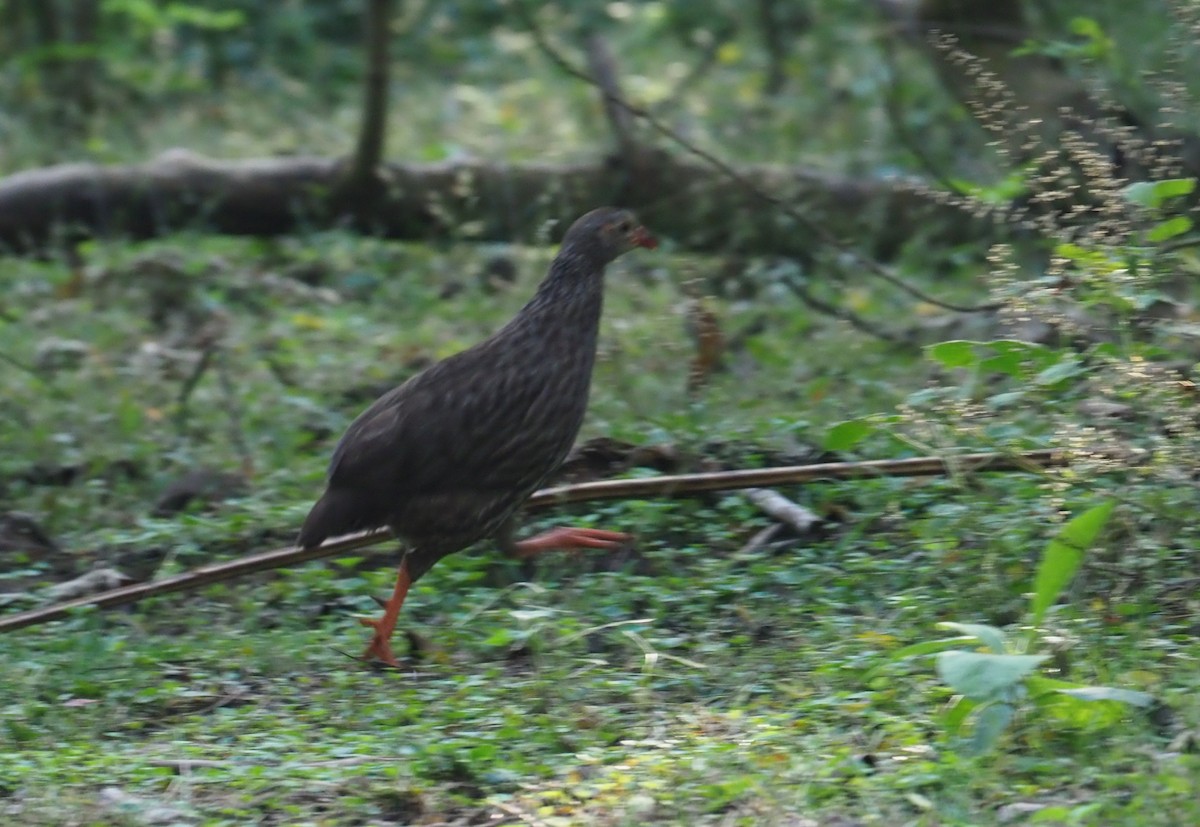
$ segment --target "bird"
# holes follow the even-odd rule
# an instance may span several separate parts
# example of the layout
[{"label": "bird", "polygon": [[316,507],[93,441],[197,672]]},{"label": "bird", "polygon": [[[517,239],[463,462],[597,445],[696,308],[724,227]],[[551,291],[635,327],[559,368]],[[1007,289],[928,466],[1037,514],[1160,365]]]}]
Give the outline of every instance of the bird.
[{"label": "bird", "polygon": [[558,527],[524,540],[515,539],[515,513],[558,467],[573,445],[585,415],[596,353],[606,266],[631,249],[657,247],[657,241],[630,210],[604,206],[586,213],[569,227],[548,272],[527,304],[505,325],[488,338],[429,367],[380,397],[353,421],[336,446],[328,468],[326,488],[305,519],[296,545],[314,549],[330,538],[385,527],[402,543],[402,556],[392,593],[380,618],[359,618],[374,632],[361,660],[400,666],[389,644],[408,590],[439,560],[484,539],[494,539],[507,554],[523,558],[551,550],[619,548],[631,539],[629,534],[592,528]]}]

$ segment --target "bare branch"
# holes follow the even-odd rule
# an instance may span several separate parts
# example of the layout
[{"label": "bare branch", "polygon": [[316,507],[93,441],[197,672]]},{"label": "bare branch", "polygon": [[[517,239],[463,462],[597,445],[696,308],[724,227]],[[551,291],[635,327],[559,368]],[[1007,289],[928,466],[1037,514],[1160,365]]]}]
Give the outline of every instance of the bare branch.
[{"label": "bare branch", "polygon": [[793,279],[788,282],[789,288],[799,297],[802,302],[814,310],[845,322],[859,331],[893,345],[912,350],[913,345],[894,333],[876,328],[852,310],[834,305],[814,295],[808,287],[797,280]]},{"label": "bare branch", "polygon": [[[944,476],[970,472],[1038,472],[1069,465],[1066,455],[1058,451],[1043,450],[1018,454],[980,453],[957,456],[821,464],[604,481],[562,486],[538,491],[527,501],[525,512],[541,511],[565,504],[618,499],[682,498],[705,492],[809,483],[820,480],[847,480],[892,477]],[[88,607],[107,608],[128,604],[152,596],[190,590],[263,571],[293,566],[389,541],[391,534],[386,530],[375,530],[331,540],[316,548],[287,547],[245,556],[234,560],[212,564],[159,580],[136,584],[27,611],[0,617],[0,633],[64,618],[74,611]]]}]

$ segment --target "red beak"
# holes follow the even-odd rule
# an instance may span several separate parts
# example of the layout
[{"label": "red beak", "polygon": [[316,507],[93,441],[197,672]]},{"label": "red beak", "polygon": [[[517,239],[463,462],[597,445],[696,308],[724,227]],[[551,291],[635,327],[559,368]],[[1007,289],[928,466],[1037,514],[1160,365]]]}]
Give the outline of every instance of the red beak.
[{"label": "red beak", "polygon": [[638,226],[632,233],[631,237],[634,245],[649,249],[653,249],[657,248],[658,244],[657,240],[642,226]]}]

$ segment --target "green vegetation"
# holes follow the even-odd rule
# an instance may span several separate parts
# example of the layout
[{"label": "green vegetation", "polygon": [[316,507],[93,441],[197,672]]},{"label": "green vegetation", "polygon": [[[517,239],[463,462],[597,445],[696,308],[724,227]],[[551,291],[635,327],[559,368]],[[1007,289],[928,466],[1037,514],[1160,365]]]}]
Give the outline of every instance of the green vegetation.
[{"label": "green vegetation", "polygon": [[[986,249],[936,249],[922,227],[890,263],[899,275],[945,301],[1003,303],[997,321],[916,304],[827,250],[804,263],[691,256],[680,239],[627,257],[610,273],[600,355],[585,433],[755,465],[776,456],[872,458],[1053,447],[1073,452],[1066,472],[836,482],[783,490],[826,520],[814,536],[758,535],[772,522],[740,495],[576,506],[526,521],[525,531],[567,520],[637,533],[634,554],[554,556],[524,565],[482,548],[446,559],[413,589],[400,624],[414,636],[412,672],[377,672],[351,659],[368,637],[357,622],[390,587],[396,555],[381,549],[0,635],[0,823],[31,825],[253,824],[1172,825],[1200,822],[1200,646],[1197,642],[1196,348],[1192,174],[1148,169],[1131,182],[1077,163],[1093,212],[1045,222],[1038,242],[1020,236]],[[332,445],[351,418],[385,388],[491,332],[520,307],[546,269],[551,249],[392,243],[338,229],[267,240],[213,237],[197,227],[153,241],[92,240],[39,257],[0,258],[0,510],[26,512],[82,564],[157,565],[160,575],[290,542],[316,495]],[[347,151],[353,145],[360,69],[357,4],[201,4],[105,2],[95,44],[76,56],[104,63],[69,125],[46,103],[67,57],[12,38],[19,55],[3,67],[3,173],[65,160],[134,161],[176,145],[219,158]],[[672,121],[721,156],[863,172],[916,168],[883,112],[893,83],[858,3],[828,3],[787,24],[794,39],[779,98],[762,92],[769,65],[761,40],[724,1],[552,5],[541,13],[565,42],[598,28],[613,40],[632,97],[661,103],[711,37],[715,67],[680,97]],[[420,162],[470,154],[513,161],[594,156],[606,136],[594,91],[555,71],[513,17],[487,3],[413,3],[399,19],[388,157]],[[1138,36],[1165,38],[1159,18],[1103,3],[1095,16],[1022,49],[1097,64],[1120,84],[1155,66]],[[955,180],[968,180],[986,149],[916,56],[902,59],[904,119]],[[1003,203],[1062,184],[1037,163],[999,151],[970,185],[974,203]],[[252,474],[245,490],[172,516],[149,517],[168,482],[200,467]],[[730,344],[701,392],[688,393],[688,300],[702,294]],[[41,559],[0,546],[5,610],[37,604],[54,578]],[[905,340],[901,348],[813,308],[812,293]],[[498,255],[517,265],[512,285],[486,277]],[[798,231],[764,205],[762,219]]]}]

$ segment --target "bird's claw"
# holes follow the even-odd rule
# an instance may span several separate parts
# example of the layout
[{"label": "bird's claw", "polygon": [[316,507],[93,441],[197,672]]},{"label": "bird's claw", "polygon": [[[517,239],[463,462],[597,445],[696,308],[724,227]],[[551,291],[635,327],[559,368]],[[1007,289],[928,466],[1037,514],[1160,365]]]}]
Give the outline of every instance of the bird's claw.
[{"label": "bird's claw", "polygon": [[382,623],[380,619],[359,616],[358,620],[361,625],[373,628],[375,632],[370,643],[359,660],[368,664],[378,662],[394,668],[402,668],[400,664],[392,650],[388,641],[383,637],[381,627]]}]

